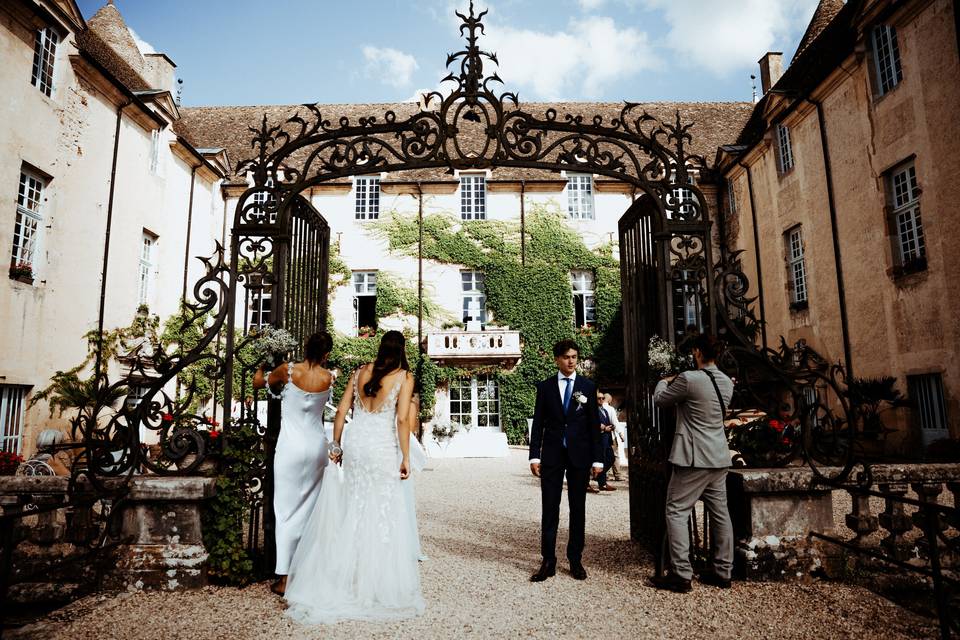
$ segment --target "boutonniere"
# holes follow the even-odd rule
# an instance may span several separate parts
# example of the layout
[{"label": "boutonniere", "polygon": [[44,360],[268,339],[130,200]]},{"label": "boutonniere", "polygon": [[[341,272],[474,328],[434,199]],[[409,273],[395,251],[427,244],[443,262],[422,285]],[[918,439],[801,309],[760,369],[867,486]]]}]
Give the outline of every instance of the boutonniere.
[{"label": "boutonniere", "polygon": [[581,392],[575,392],[572,397],[580,406],[584,405],[587,401],[587,397]]}]

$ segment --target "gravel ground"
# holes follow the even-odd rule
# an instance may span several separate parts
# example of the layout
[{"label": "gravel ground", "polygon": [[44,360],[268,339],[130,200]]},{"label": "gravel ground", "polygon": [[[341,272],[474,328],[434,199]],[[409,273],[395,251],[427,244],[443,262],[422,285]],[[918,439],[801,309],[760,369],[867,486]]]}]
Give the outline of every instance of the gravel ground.
[{"label": "gravel ground", "polygon": [[[623,482],[618,492],[588,496],[585,565],[590,576],[584,583],[571,579],[563,562],[557,577],[536,585],[527,580],[538,564],[539,496],[537,481],[529,475],[524,453],[513,449],[507,460],[438,460],[416,479],[422,542],[429,559],[421,565],[427,613],[419,618],[397,623],[342,623],[333,627],[301,627],[282,616],[283,605],[262,583],[245,589],[211,588],[189,593],[143,593],[87,597],[41,621],[9,635],[13,638],[123,639],[192,638],[445,638],[471,636],[481,638],[598,638],[613,635],[630,638],[902,638],[935,637],[932,621],[917,616],[866,590],[832,583],[784,584],[736,583],[728,592],[696,584],[691,594],[660,593],[645,584],[653,569],[649,556],[629,540],[628,495]],[[566,527],[561,523],[560,543],[565,545]]]}]

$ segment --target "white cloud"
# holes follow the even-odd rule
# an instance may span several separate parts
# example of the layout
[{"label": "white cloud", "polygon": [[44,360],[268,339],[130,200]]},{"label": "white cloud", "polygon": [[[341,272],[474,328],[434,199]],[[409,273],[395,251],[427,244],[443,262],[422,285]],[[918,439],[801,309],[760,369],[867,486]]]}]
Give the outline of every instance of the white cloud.
[{"label": "white cloud", "polygon": [[802,31],[816,6],[818,0],[741,0],[735,3],[698,0],[643,0],[647,8],[661,12],[669,27],[664,43],[679,54],[684,62],[702,66],[715,74],[724,74],[738,67],[753,66],[762,55],[776,45],[785,41],[798,30]]},{"label": "white cloud", "polygon": [[407,86],[411,83],[413,74],[419,67],[414,56],[392,48],[382,47],[366,46],[362,49],[365,62],[365,74],[369,77],[374,78],[385,84],[400,88]]},{"label": "white cloud", "polygon": [[595,10],[599,8],[605,4],[605,0],[578,0],[578,3],[583,11],[590,11]]},{"label": "white cloud", "polygon": [[643,70],[655,67],[660,62],[646,34],[633,28],[619,28],[611,17],[588,17],[571,20],[566,29],[550,33],[516,28],[503,24],[498,24],[490,28],[483,44],[486,49],[496,52],[506,85],[512,88],[519,87],[530,91],[534,98],[546,100],[558,100],[566,98],[596,99],[606,89]]},{"label": "white cloud", "polygon": [[139,36],[132,28],[128,27],[130,33],[141,54],[144,55],[157,52],[155,48],[151,44],[139,37]]}]

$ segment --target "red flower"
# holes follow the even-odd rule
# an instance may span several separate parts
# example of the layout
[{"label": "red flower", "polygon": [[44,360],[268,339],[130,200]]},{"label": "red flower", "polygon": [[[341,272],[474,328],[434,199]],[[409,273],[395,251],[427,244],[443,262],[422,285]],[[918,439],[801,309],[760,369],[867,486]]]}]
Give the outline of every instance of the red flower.
[{"label": "red flower", "polygon": [[211,430],[207,433],[209,433],[209,439],[214,440],[218,438],[220,434],[220,432],[216,430]]},{"label": "red flower", "polygon": [[784,424],[778,420],[772,419],[769,422],[770,427],[776,431],[781,433],[784,429]]},{"label": "red flower", "polygon": [[169,413],[163,413],[161,416],[161,420],[164,422],[172,422],[174,419],[173,415]]}]

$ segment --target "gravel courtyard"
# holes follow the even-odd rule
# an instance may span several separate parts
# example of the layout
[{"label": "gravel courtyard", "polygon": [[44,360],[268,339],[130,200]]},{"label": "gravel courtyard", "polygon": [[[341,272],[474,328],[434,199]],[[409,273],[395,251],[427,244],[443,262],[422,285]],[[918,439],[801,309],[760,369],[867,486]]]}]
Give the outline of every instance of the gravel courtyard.
[{"label": "gravel courtyard", "polygon": [[[116,639],[199,638],[503,638],[706,638],[911,638],[936,636],[935,625],[865,590],[831,583],[793,584],[736,584],[728,592],[698,585],[687,596],[659,592],[644,584],[653,567],[649,557],[629,540],[628,497],[623,482],[618,492],[588,496],[585,563],[590,579],[578,583],[563,569],[556,577],[540,584],[529,583],[528,576],[538,566],[539,494],[537,482],[529,473],[523,451],[512,450],[510,458],[490,460],[437,460],[416,479],[422,542],[429,559],[421,565],[427,613],[418,619],[392,624],[344,623],[331,628],[303,628],[284,618],[282,603],[262,583],[245,589],[211,588],[189,594],[143,593],[91,597],[77,602],[42,621],[9,635],[13,638]],[[566,539],[564,506],[560,536],[562,545]]]}]

